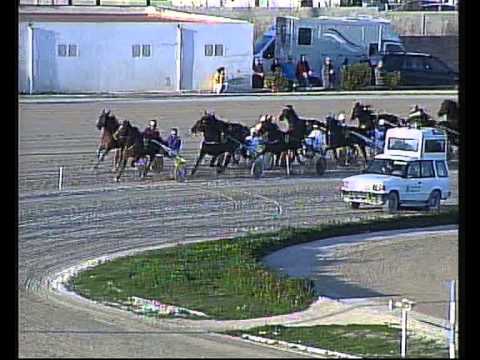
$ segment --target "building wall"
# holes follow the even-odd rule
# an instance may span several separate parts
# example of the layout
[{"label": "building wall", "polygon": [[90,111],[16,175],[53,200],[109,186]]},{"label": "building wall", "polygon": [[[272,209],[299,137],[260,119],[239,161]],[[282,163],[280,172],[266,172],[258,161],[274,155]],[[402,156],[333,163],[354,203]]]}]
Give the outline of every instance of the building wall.
[{"label": "building wall", "polygon": [[[232,89],[242,89],[249,88],[251,84],[251,70],[253,59],[253,24],[221,24],[217,25],[199,24],[194,25],[183,25],[184,28],[194,30],[194,67],[193,71],[195,75],[193,83],[193,89],[212,89],[212,79],[216,69],[222,66],[226,68],[227,79]],[[205,56],[205,44],[222,44],[224,49],[224,56]]]},{"label": "building wall", "polygon": [[[80,93],[91,92],[177,90],[177,54],[178,48],[176,23],[33,23],[34,31],[34,92]],[[225,66],[230,77],[244,77],[248,79],[253,57],[251,44],[253,40],[253,24],[219,24],[213,25],[191,24],[182,26],[192,31],[194,43],[191,47],[193,69],[189,72],[194,76],[189,83],[196,89],[212,89],[209,80],[218,66]],[[28,63],[26,54],[27,42],[27,27],[25,23],[20,23],[19,92],[28,92]],[[206,43],[223,45],[226,56],[206,57],[203,49]],[[78,57],[62,57],[57,54],[59,44],[73,44],[77,46]],[[136,58],[132,57],[132,46],[135,44],[141,45],[146,44],[151,45],[151,56]]]}]

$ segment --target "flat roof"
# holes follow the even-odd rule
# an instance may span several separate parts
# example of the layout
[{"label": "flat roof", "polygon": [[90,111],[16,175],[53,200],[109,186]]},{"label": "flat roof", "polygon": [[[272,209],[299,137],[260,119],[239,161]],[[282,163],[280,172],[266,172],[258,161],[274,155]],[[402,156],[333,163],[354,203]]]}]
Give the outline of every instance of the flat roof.
[{"label": "flat roof", "polygon": [[19,6],[19,22],[31,21],[54,22],[174,22],[197,23],[211,24],[228,23],[239,23],[248,24],[249,22],[242,20],[185,12],[163,8],[147,7],[128,7],[96,6],[48,6],[43,7],[39,6]]}]

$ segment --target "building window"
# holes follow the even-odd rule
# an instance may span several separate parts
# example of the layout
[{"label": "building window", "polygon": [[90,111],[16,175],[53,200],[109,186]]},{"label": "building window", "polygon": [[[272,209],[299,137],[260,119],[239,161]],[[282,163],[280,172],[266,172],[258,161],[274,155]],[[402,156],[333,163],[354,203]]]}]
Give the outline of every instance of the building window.
[{"label": "building window", "polygon": [[69,44],[68,49],[68,56],[71,57],[77,57],[78,55],[78,50],[77,45],[71,44]]},{"label": "building window", "polygon": [[312,33],[312,29],[310,28],[299,28],[298,37],[298,45],[311,45],[312,41],[311,42]]},{"label": "building window", "polygon": [[209,44],[207,45],[205,45],[205,56],[213,56],[213,45]]},{"label": "building window", "polygon": [[140,45],[132,45],[132,57],[136,58],[141,56],[141,49]]},{"label": "building window", "polygon": [[215,47],[215,56],[222,56],[224,55],[224,51],[223,46],[222,44],[216,44]]},{"label": "building window", "polygon": [[66,57],[67,55],[67,45],[63,44],[59,44],[57,47],[57,53],[59,57]]},{"label": "building window", "polygon": [[142,45],[142,57],[150,57],[151,55],[151,45]]}]

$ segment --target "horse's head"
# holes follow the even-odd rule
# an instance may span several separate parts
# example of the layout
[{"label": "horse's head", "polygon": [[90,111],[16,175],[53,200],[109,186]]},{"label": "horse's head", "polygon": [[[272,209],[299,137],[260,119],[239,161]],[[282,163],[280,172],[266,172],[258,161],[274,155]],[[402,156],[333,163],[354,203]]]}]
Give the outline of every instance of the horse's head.
[{"label": "horse's head", "polygon": [[450,118],[455,118],[455,120],[458,116],[458,105],[455,101],[447,99],[443,101],[439,110],[437,114],[440,117],[447,115],[447,119]]},{"label": "horse's head", "polygon": [[291,105],[285,105],[285,106],[279,114],[278,116],[278,120],[281,121],[285,121],[289,122],[298,120],[298,117],[295,111]]},{"label": "horse's head", "polygon": [[99,131],[100,130],[104,127],[106,127],[107,121],[110,115],[110,109],[107,113],[104,108],[102,111],[102,112],[98,118],[96,123],[96,127]]},{"label": "horse's head", "polygon": [[195,123],[191,129],[191,134],[203,133],[206,131],[207,127],[211,126],[211,125],[215,120],[216,119],[214,114],[212,113],[208,113],[206,110],[199,120]]}]

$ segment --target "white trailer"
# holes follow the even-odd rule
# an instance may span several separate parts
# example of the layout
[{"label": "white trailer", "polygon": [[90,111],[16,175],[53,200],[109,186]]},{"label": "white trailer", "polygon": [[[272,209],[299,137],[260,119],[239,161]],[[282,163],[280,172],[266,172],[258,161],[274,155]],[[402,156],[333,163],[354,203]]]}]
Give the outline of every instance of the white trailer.
[{"label": "white trailer", "polygon": [[256,57],[263,58],[265,67],[269,68],[274,56],[282,62],[286,61],[289,56],[297,63],[301,55],[305,55],[311,67],[318,74],[326,57],[330,57],[337,71],[346,60],[350,64],[366,60],[377,53],[391,51],[405,51],[399,36],[394,30],[390,22],[386,19],[368,16],[358,16],[356,17],[323,17],[311,18],[277,17],[275,25],[266,32],[256,43],[254,52]]}]

